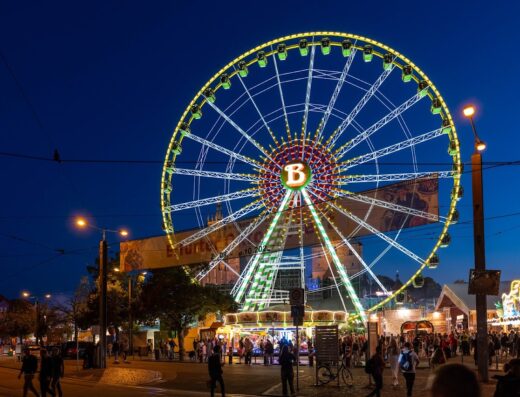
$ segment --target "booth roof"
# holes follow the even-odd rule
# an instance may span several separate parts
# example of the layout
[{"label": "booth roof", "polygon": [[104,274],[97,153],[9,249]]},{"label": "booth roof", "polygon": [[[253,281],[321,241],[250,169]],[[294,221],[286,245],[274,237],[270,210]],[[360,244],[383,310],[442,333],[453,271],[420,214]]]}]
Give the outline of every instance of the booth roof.
[{"label": "booth roof", "polygon": [[[475,295],[468,295],[468,283],[452,283],[450,284],[445,284],[442,289],[441,293],[437,302],[436,310],[440,310],[444,307],[449,306],[443,303],[445,297],[449,299],[452,303],[460,309],[465,312],[469,310],[476,310],[476,300]],[[487,295],[487,306],[488,310],[494,310],[496,302],[501,301],[501,297],[503,293],[508,293],[510,288],[511,281],[501,281],[499,289],[499,295],[495,296]]]}]

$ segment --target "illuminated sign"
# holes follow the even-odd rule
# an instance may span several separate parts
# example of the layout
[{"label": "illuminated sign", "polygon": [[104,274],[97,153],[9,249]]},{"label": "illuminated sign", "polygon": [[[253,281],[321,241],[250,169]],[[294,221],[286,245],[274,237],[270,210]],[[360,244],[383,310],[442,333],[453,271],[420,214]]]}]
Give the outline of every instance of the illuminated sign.
[{"label": "illuminated sign", "polygon": [[506,294],[505,293],[502,295],[503,317],[506,318],[515,317],[520,315],[520,280],[516,280],[511,283],[510,293]]},{"label": "illuminated sign", "polygon": [[286,165],[283,168],[281,176],[282,182],[286,187],[293,190],[297,190],[302,188],[306,186],[310,182],[311,176],[311,172],[310,168],[306,163],[300,162],[294,162]]}]

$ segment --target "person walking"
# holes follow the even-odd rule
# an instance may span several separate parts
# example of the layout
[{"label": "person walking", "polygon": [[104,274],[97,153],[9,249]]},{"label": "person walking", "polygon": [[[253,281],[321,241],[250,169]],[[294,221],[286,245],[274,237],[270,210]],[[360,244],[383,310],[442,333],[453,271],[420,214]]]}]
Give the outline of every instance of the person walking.
[{"label": "person walking", "polygon": [[397,387],[399,384],[399,358],[400,352],[396,340],[393,336],[387,349],[387,354],[392,376],[392,383],[393,387]]},{"label": "person walking", "polygon": [[50,384],[52,373],[52,363],[51,358],[47,355],[47,351],[44,349],[40,349],[40,368],[39,375],[40,391],[41,397],[46,397],[49,392],[53,397],[55,394],[50,388]]},{"label": "person walking", "polygon": [[220,358],[220,348],[217,344],[213,349],[213,353],[208,359],[208,370],[210,378],[210,389],[211,397],[214,397],[217,382],[219,383],[222,397],[225,397],[225,387],[224,385],[222,365]]},{"label": "person walking", "polygon": [[253,344],[249,337],[246,337],[244,341],[245,357],[245,362],[246,366],[247,364],[252,365],[252,358]]},{"label": "person walking", "polygon": [[288,384],[292,396],[296,396],[293,382],[294,377],[293,366],[293,362],[295,362],[295,357],[289,350],[288,345],[283,345],[282,350],[279,357],[279,363],[281,367],[282,393],[284,397],[288,397]]},{"label": "person walking", "polygon": [[24,376],[23,397],[26,397],[29,390],[35,395],[39,397],[39,394],[34,386],[32,382],[35,374],[37,370],[38,362],[36,357],[30,353],[30,349],[24,349],[24,355],[22,359],[22,366],[19,373],[18,378],[19,380],[23,374]]},{"label": "person walking", "polygon": [[175,356],[175,352],[174,351],[176,346],[177,346],[173,338],[169,342],[170,349],[169,352],[169,358],[170,360],[174,360]]},{"label": "person walking", "polygon": [[51,362],[52,362],[51,383],[51,389],[55,396],[57,391],[59,397],[63,396],[60,379],[64,376],[64,362],[62,357],[58,348],[55,348],[52,353]]},{"label": "person walking", "polygon": [[112,348],[112,352],[114,356],[114,362],[115,364],[119,364],[119,359],[120,345],[118,340],[117,339],[113,341]]},{"label": "person walking", "polygon": [[129,339],[125,336],[127,335],[123,335],[121,336],[120,347],[121,353],[123,360],[123,362],[128,364],[129,363],[127,360],[129,353]]},{"label": "person walking", "polygon": [[265,351],[267,358],[267,365],[273,365],[273,361],[274,349],[273,342],[272,344],[271,340],[267,339],[265,346]]},{"label": "person walking", "polygon": [[414,383],[415,382],[416,368],[419,363],[419,358],[412,348],[410,343],[406,341],[399,357],[399,366],[402,373],[406,381],[407,397],[411,397]]},{"label": "person walking", "polygon": [[368,360],[367,365],[375,383],[375,388],[372,392],[367,395],[367,397],[375,396],[380,397],[380,392],[383,387],[383,372],[385,365],[382,355],[382,346],[380,345],[376,347],[374,355]]}]

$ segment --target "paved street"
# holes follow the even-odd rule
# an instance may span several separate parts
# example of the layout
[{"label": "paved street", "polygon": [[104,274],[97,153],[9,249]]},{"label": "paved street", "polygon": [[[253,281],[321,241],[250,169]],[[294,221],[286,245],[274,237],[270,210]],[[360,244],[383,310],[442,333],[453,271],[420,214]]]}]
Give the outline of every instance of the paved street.
[{"label": "paved street", "polygon": [[[102,370],[76,370],[75,361],[66,361],[67,376],[63,381],[63,388],[66,396],[92,396],[102,390],[102,396],[180,396],[193,397],[210,395],[206,386],[207,374],[206,365],[192,362],[179,363],[175,362],[166,362],[142,361],[138,359],[127,365],[119,364],[119,366],[110,363],[110,372],[117,368],[129,368],[160,372],[161,380],[138,386],[108,384],[119,380],[102,378]],[[280,396],[279,367],[233,365],[224,367],[224,375],[228,396]],[[364,396],[370,391],[367,387],[368,379],[362,368],[353,369],[354,386],[350,388],[331,385],[316,387],[313,370],[303,366],[300,370],[300,387],[299,396],[310,397],[341,396]],[[21,396],[22,381],[16,378],[18,363],[12,359],[1,358],[0,363],[0,397]],[[403,384],[396,388],[391,387],[391,378],[388,370],[385,370],[383,396],[396,397],[405,395]],[[418,370],[415,390],[417,395],[426,397],[425,390],[428,378],[431,374],[430,368]],[[492,396],[496,384],[492,381],[489,385],[484,385],[484,397]]]}]

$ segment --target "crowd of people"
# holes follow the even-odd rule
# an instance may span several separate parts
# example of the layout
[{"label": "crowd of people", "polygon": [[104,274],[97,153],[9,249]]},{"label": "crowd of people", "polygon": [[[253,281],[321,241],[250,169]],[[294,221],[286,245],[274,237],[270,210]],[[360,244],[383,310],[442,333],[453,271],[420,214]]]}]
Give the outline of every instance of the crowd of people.
[{"label": "crowd of people", "polygon": [[[346,367],[364,367],[366,372],[373,380],[375,387],[367,396],[380,396],[383,388],[383,372],[389,367],[393,388],[398,387],[401,381],[405,384],[406,396],[412,396],[415,380],[416,371],[420,362],[428,363],[424,366],[436,369],[429,388],[433,397],[451,397],[480,396],[480,390],[474,371],[463,365],[454,362],[453,358],[463,356],[473,356],[477,362],[478,351],[475,334],[454,332],[449,334],[413,334],[382,336],[378,339],[375,353],[369,357],[368,341],[365,336],[353,334],[342,336],[338,342],[339,353]],[[313,365],[314,348],[311,338],[304,338],[298,347],[287,337],[276,338],[268,336],[256,338],[244,336],[233,344],[225,338],[219,337],[201,339],[193,341],[193,351],[189,353],[192,360],[207,364],[210,379],[208,383],[213,397],[218,383],[222,396],[226,396],[222,369],[227,360],[230,365],[236,352],[239,362],[251,366],[253,354],[262,357],[264,366],[279,364],[283,392],[284,396],[294,395],[294,375],[293,368],[300,349],[305,349],[309,357],[308,364]],[[23,350],[22,364],[19,376],[24,378],[23,389],[24,397],[30,392],[37,396],[63,396],[60,381],[64,374],[64,367],[60,348],[51,348],[49,352],[41,348],[39,361],[28,348]],[[503,366],[505,374],[493,376],[497,381],[495,397],[520,397],[520,334],[515,332],[503,333],[489,333],[488,338],[490,365],[494,356],[510,361]],[[114,362],[118,364],[120,355],[126,362],[127,344],[124,337],[112,339],[108,351],[114,356]],[[172,339],[165,339],[158,342],[156,349],[161,357],[171,360],[175,358],[176,342]],[[37,375],[39,382],[39,392],[32,382]],[[449,377],[462,380],[450,386]]]},{"label": "crowd of people", "polygon": [[[19,373],[18,378],[24,377],[23,392],[23,396],[26,397],[29,390],[36,396],[46,397],[48,393],[53,396],[63,397],[60,379],[64,376],[64,364],[59,349],[55,348],[49,357],[46,349],[40,349],[40,360],[39,365],[36,356],[32,355],[30,349],[25,349],[22,358],[22,365]],[[39,393],[33,383],[36,374],[38,374],[40,391]]]},{"label": "crowd of people", "polygon": [[[406,396],[412,396],[417,366],[423,358],[428,360],[430,368],[434,369],[438,367],[434,374],[430,388],[432,397],[480,397],[480,390],[475,373],[462,364],[448,362],[452,357],[473,355],[476,364],[478,356],[476,334],[463,333],[437,334],[408,335],[380,337],[374,354],[366,360],[365,371],[374,379],[375,387],[368,396],[380,396],[383,385],[383,373],[388,362],[392,377],[392,386],[398,387],[400,375],[404,378],[406,386]],[[496,391],[493,397],[520,397],[520,362],[519,335],[515,332],[508,333],[492,333],[488,335],[489,362],[491,366],[493,356],[501,356],[505,358],[514,358],[504,365],[505,375],[496,375],[497,382]],[[346,338],[347,342],[340,343],[340,349],[346,357],[353,351],[354,343],[349,349],[350,338]],[[361,347],[362,353],[366,347]],[[457,382],[452,381],[457,378]]]}]

